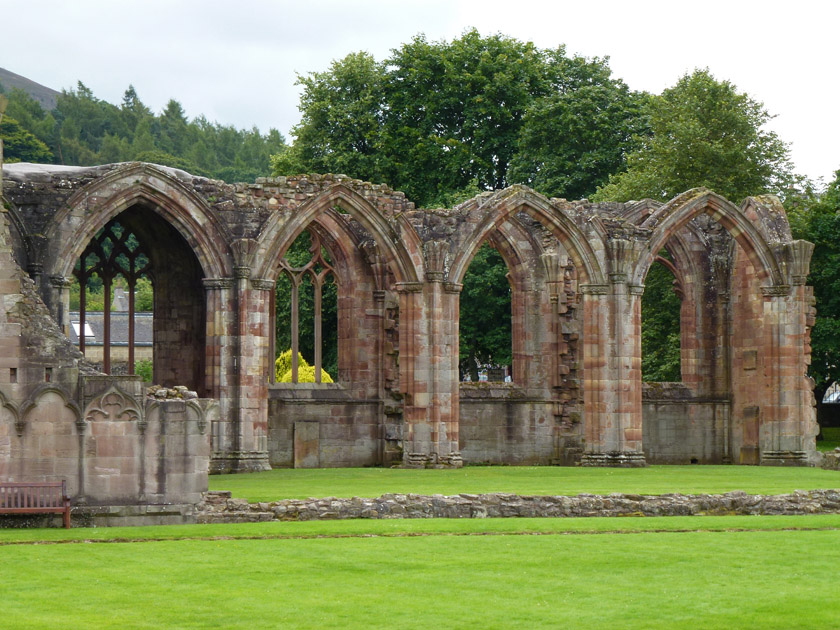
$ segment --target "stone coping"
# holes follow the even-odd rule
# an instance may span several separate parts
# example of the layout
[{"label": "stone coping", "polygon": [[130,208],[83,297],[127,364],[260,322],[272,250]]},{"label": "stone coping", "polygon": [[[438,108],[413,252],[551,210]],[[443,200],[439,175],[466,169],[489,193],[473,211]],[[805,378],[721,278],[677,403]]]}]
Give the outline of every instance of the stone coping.
[{"label": "stone coping", "polygon": [[209,492],[195,515],[198,523],[249,522],[280,520],[293,521],[355,519],[529,517],[549,517],[689,516],[696,515],[795,515],[840,513],[840,489],[798,490],[788,494],[774,495],[751,495],[741,491],[718,494],[685,495],[681,494],[648,495],[628,494],[557,496],[516,495],[507,493],[443,495],[385,494],[377,498],[328,498],[290,499],[270,502],[250,503],[244,499],[232,498],[229,492]]}]

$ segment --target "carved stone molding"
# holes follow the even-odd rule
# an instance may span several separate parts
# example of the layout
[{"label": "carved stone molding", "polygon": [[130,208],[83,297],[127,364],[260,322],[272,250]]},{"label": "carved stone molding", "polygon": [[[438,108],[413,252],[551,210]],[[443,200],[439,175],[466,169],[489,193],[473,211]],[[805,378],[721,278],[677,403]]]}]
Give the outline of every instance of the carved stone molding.
[{"label": "carved stone molding", "polygon": [[767,286],[761,287],[762,294],[766,297],[782,297],[790,295],[791,287],[790,285],[773,285],[771,286]]},{"label": "carved stone molding", "polygon": [[404,293],[414,293],[421,292],[423,289],[424,283],[420,282],[398,282],[394,284],[394,288],[397,292]]},{"label": "carved stone molding", "polygon": [[94,398],[88,405],[85,411],[84,418],[86,422],[91,422],[107,420],[116,421],[122,419],[133,422],[141,421],[143,417],[143,412],[134,397],[113,384],[103,393]]},{"label": "carved stone molding", "polygon": [[201,280],[205,289],[212,290],[229,289],[233,287],[234,282],[234,278],[205,278]]},{"label": "carved stone molding", "polygon": [[585,295],[606,295],[610,293],[609,285],[603,284],[580,284],[579,287],[579,292]]},{"label": "carved stone molding", "polygon": [[270,279],[260,278],[252,278],[250,281],[252,288],[256,290],[271,291],[275,289],[276,285],[274,281]]}]

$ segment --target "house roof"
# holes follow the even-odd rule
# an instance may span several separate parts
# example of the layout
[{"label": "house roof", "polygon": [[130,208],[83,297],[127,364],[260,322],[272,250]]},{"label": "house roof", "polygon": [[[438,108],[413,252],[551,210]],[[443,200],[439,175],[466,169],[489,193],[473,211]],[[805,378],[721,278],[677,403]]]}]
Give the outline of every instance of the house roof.
[{"label": "house roof", "polygon": [[[153,342],[153,314],[149,312],[137,312],[134,319],[135,323],[134,338],[135,346],[151,346]],[[128,313],[124,311],[112,311],[110,315],[111,345],[128,345],[128,328],[129,320]],[[102,311],[88,311],[85,318],[85,322],[88,333],[93,332],[93,338],[86,336],[85,345],[102,345],[104,336],[104,315]],[[74,344],[78,344],[78,331],[80,319],[78,311],[70,311],[70,318],[71,323],[70,338]]]}]

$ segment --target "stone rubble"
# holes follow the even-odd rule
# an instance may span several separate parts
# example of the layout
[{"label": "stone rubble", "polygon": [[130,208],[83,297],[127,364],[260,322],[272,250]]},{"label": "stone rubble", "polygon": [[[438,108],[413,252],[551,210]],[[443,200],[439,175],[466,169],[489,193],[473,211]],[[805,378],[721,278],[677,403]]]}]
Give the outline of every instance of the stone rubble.
[{"label": "stone rubble", "polygon": [[821,468],[829,470],[833,470],[840,471],[840,447],[836,447],[833,451],[827,452],[823,454],[823,459],[821,464]]},{"label": "stone rubble", "polygon": [[245,499],[232,498],[229,492],[208,492],[197,514],[197,523],[217,523],[354,519],[530,517],[609,517],[632,516],[753,515],[795,515],[840,513],[840,489],[797,490],[790,494],[772,495],[753,495],[740,491],[718,494],[687,495],[679,494],[645,495],[616,493],[608,495],[581,494],[574,496],[534,496],[503,493],[445,495],[385,494],[377,498],[327,498],[291,499],[268,502],[250,503]]}]

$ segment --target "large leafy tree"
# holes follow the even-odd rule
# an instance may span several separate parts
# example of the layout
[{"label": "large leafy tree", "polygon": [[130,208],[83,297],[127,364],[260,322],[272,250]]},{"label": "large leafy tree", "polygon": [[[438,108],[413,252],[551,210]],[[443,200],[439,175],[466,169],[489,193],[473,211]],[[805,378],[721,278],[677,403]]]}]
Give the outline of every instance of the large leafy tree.
[{"label": "large leafy tree", "polygon": [[524,115],[535,99],[550,94],[562,73],[563,49],[542,50],[533,45],[499,35],[482,37],[475,29],[450,42],[430,42],[421,34],[395,51],[387,61],[385,136],[384,144],[389,155],[389,174],[393,185],[405,190],[410,197],[424,203],[448,192],[464,188],[474,179],[482,189],[504,188],[507,184],[508,167],[515,153]]},{"label": "large leafy tree", "polygon": [[607,184],[610,175],[625,169],[626,155],[636,147],[647,132],[646,95],[632,92],[623,81],[611,78],[609,67],[602,60],[588,60],[576,57],[564,60],[564,74],[568,79],[548,96],[536,100],[525,114],[508,177],[511,183],[525,183],[548,196],[578,199],[591,195],[598,187]]},{"label": "large leafy tree", "polygon": [[795,180],[787,146],[775,133],[764,128],[771,117],[761,103],[740,92],[728,81],[715,79],[708,70],[697,70],[680,78],[676,85],[649,101],[650,134],[640,139],[641,147],[627,156],[627,170],[611,176],[609,184],[599,189],[594,198],[598,200],[625,201],[646,198],[665,200],[689,189],[704,186],[736,201],[750,195],[784,192]]},{"label": "large leafy tree", "polygon": [[297,84],[303,87],[300,105],[302,120],[292,131],[297,139],[294,145],[287,151],[273,157],[273,169],[279,174],[293,174],[303,172],[330,172],[347,174],[359,178],[376,181],[382,178],[380,163],[382,158],[381,129],[384,109],[383,90],[386,68],[367,53],[357,52],[332,63],[328,71],[298,77]]},{"label": "large leafy tree", "polygon": [[460,335],[459,361],[462,375],[469,374],[472,381],[477,383],[479,366],[503,366],[512,364],[511,309],[511,289],[506,277],[507,268],[500,254],[485,243],[478,250],[464,278],[461,298],[459,331]]},{"label": "large leafy tree", "polygon": [[789,198],[786,203],[794,237],[812,241],[815,245],[808,283],[813,286],[817,310],[816,320],[811,333],[812,361],[809,372],[814,380],[818,414],[821,425],[829,421],[825,414],[826,410],[822,403],[824,395],[833,382],[840,380],[840,242],[837,237],[840,232],[840,169],[835,178],[821,194],[809,192],[799,197]]},{"label": "large leafy tree", "polygon": [[353,53],[324,71],[300,77],[302,122],[294,129],[295,141],[290,150],[273,158],[275,174],[306,172],[340,172],[363,179],[382,180],[403,191],[420,206],[446,205],[464,189],[488,190],[523,181],[550,195],[579,196],[590,194],[621,164],[627,147],[620,144],[643,129],[638,97],[620,81],[612,78],[606,60],[565,56],[565,48],[545,49],[500,35],[485,37],[471,29],[455,40],[431,42],[421,34],[397,49],[381,64],[365,53]]}]

